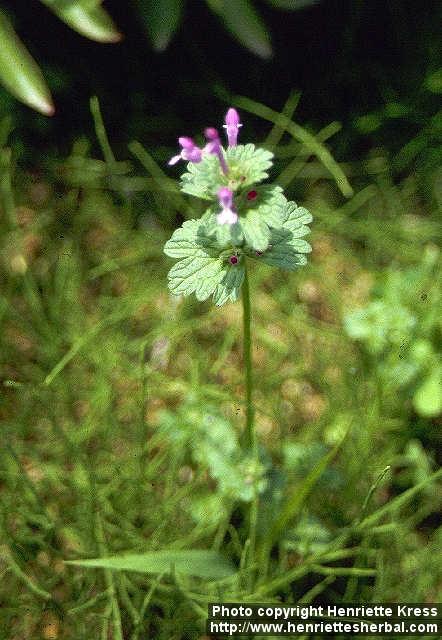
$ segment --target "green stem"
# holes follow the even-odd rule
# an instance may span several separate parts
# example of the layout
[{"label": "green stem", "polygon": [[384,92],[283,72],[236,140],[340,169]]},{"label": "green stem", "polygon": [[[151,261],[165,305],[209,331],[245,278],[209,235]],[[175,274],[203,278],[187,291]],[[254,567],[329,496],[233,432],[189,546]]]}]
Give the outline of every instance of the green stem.
[{"label": "green stem", "polygon": [[251,319],[249,282],[248,278],[247,265],[245,265],[245,275],[242,290],[243,316],[243,353],[245,369],[246,401],[246,436],[247,447],[254,452],[256,448],[256,436],[254,426],[253,388],[251,347]]},{"label": "green stem", "polygon": [[246,440],[247,448],[251,451],[254,464],[254,494],[250,509],[249,520],[249,547],[248,551],[249,581],[249,588],[253,589],[254,575],[253,566],[255,557],[256,539],[259,499],[256,474],[258,470],[259,462],[259,453],[254,421],[253,386],[251,345],[251,314],[249,281],[248,277],[247,264],[245,264],[245,275],[242,290],[243,316],[243,354],[245,370],[246,402]]}]

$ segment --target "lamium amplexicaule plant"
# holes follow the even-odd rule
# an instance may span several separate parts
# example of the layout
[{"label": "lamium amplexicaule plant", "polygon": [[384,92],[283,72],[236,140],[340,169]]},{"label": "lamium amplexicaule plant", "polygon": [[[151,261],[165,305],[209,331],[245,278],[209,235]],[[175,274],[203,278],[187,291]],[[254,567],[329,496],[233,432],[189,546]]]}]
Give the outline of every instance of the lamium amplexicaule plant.
[{"label": "lamium amplexicaule plant", "polygon": [[167,255],[178,260],[168,273],[169,290],[176,296],[187,296],[194,294],[200,302],[211,297],[216,306],[236,302],[241,296],[243,309],[243,352],[244,356],[246,423],[244,445],[253,462],[250,472],[254,485],[254,498],[251,504],[249,523],[248,557],[253,562],[256,540],[259,477],[261,470],[254,420],[252,351],[251,346],[251,301],[248,272],[254,262],[263,262],[270,266],[292,271],[306,264],[311,245],[303,238],[310,232],[308,225],[313,219],[309,211],[286,198],[281,187],[270,183],[263,183],[269,176],[268,172],[272,165],[273,153],[250,143],[243,145],[237,143],[241,124],[239,115],[233,107],[227,111],[224,127],[227,139],[227,148],[223,147],[218,131],[210,126],[204,131],[208,143],[200,149],[190,137],[179,137],[181,151],[169,161],[170,166],[182,161],[188,163],[181,179],[181,190],[207,202],[207,209],[199,219],[186,220],[165,244],[164,251]]}]

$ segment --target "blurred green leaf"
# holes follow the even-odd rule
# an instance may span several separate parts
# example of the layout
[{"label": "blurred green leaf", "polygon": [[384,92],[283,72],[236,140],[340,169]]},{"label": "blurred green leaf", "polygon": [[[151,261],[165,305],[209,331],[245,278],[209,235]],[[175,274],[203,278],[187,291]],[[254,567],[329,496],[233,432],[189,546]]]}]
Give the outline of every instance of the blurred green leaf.
[{"label": "blurred green leaf", "polygon": [[157,574],[169,571],[173,568],[177,573],[208,579],[221,579],[232,575],[236,572],[234,566],[220,554],[214,550],[173,550],[159,551],[141,554],[134,554],[123,556],[113,556],[86,560],[68,561],[67,564],[82,566],[88,568],[104,568],[114,570],[123,570]]},{"label": "blurred green leaf", "polygon": [[0,11],[0,77],[1,81],[8,91],[21,101],[45,115],[53,115],[54,109],[49,89],[38,66],[15,32],[10,22],[4,13]]},{"label": "blurred green leaf", "polygon": [[207,0],[208,6],[222,18],[226,27],[240,43],[252,52],[262,58],[267,59],[272,56],[272,50],[270,37],[265,25],[249,0]]},{"label": "blurred green leaf", "polygon": [[161,52],[166,49],[174,35],[179,24],[183,8],[183,0],[159,0],[155,1],[149,0],[137,0],[137,5],[146,28],[155,50]]},{"label": "blurred green leaf", "polygon": [[100,6],[101,2],[97,2],[90,0],[89,2],[74,0],[41,0],[41,2],[54,12],[60,19],[73,29],[82,35],[92,40],[99,42],[117,42],[121,40],[121,35],[116,28],[108,13]]},{"label": "blurred green leaf", "polygon": [[413,404],[417,412],[421,415],[427,417],[435,417],[442,413],[442,369],[436,368],[426,379],[420,388],[415,392],[413,399]]},{"label": "blurred green leaf", "polygon": [[426,89],[433,93],[438,94],[442,93],[442,68],[441,68],[427,76],[425,79],[424,85]]},{"label": "blurred green leaf", "polygon": [[374,112],[358,117],[355,121],[355,126],[358,131],[363,134],[368,134],[373,132],[379,129],[382,125],[382,120],[378,113]]},{"label": "blurred green leaf", "polygon": [[278,9],[287,10],[297,10],[315,5],[320,1],[318,0],[266,0],[269,4]]}]

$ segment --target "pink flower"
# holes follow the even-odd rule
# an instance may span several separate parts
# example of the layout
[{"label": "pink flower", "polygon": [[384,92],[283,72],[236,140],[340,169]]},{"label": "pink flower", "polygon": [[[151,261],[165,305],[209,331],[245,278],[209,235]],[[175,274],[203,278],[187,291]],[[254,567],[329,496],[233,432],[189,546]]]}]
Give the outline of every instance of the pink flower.
[{"label": "pink flower", "polygon": [[222,209],[220,213],[217,216],[217,222],[220,224],[227,224],[231,225],[236,223],[238,219],[238,215],[234,209],[233,204],[233,192],[226,187],[219,188],[218,195],[219,203]]},{"label": "pink flower", "polygon": [[221,143],[218,132],[214,127],[210,127],[205,129],[205,135],[208,141],[208,142],[204,148],[204,151],[211,154],[217,155],[224,175],[228,173],[228,168],[225,160],[223,151]]},{"label": "pink flower", "polygon": [[237,140],[239,129],[242,125],[240,121],[238,112],[233,108],[229,108],[229,109],[225,117],[225,125],[223,125],[226,130],[228,141],[229,147],[235,147],[237,144]]},{"label": "pink flower", "polygon": [[175,165],[178,161],[183,160],[196,163],[200,162],[202,158],[202,151],[194,142],[190,137],[181,137],[177,140],[182,148],[180,154],[176,155],[169,160],[168,165]]}]

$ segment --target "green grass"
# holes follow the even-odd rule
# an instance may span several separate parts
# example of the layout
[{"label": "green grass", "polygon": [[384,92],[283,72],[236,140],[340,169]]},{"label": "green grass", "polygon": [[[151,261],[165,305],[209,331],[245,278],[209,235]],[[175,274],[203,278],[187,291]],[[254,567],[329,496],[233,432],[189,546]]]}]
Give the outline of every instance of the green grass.
[{"label": "green grass", "polygon": [[[260,499],[255,556],[249,564],[247,466],[238,447],[245,416],[240,304],[211,309],[210,305],[170,298],[165,284],[169,261],[161,252],[182,206],[181,197],[139,144],[130,147],[149,172],[114,159],[95,104],[96,122],[107,163],[92,158],[87,141],[79,141],[67,161],[44,163],[39,178],[13,169],[7,148],[1,154],[1,397],[2,447],[0,455],[1,543],[0,628],[6,638],[122,638],[195,639],[203,636],[208,600],[311,602],[440,602],[442,573],[437,458],[440,441],[436,419],[416,415],[406,389],[396,393],[382,387],[374,361],[344,333],[343,318],[349,310],[367,303],[372,285],[391,267],[400,270],[420,264],[424,248],[432,245],[438,227],[437,211],[421,202],[412,176],[395,185],[383,156],[349,167],[355,195],[345,202],[318,160],[307,161],[316,148],[309,133],[307,148],[281,138],[277,120],[272,136],[278,157],[287,157],[297,178],[292,192],[314,212],[312,262],[298,273],[286,275],[260,265],[250,276],[257,433],[267,482]],[[209,579],[160,563],[141,572],[81,567],[64,561],[169,550],[208,549],[234,566],[234,574]],[[327,165],[350,195],[339,168],[326,154]],[[227,482],[242,464],[239,482]]]}]

